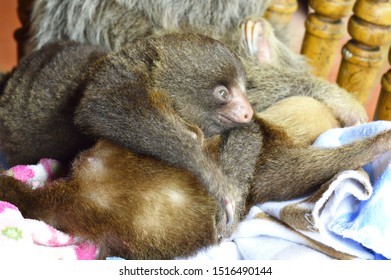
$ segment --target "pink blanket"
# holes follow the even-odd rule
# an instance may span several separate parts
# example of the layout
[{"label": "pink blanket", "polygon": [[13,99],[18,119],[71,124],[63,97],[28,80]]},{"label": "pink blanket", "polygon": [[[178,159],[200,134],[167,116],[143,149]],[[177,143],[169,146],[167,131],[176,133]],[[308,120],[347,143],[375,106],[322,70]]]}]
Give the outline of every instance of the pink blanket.
[{"label": "pink blanket", "polygon": [[[64,233],[48,225],[41,221],[24,218],[16,206],[4,201],[0,201],[0,259],[64,259],[87,260],[96,258],[97,253],[97,249],[95,245]],[[5,173],[27,183],[33,188],[41,187],[45,181],[54,179],[60,174],[60,163],[54,160],[43,159],[36,165],[26,165],[13,167]]]}]

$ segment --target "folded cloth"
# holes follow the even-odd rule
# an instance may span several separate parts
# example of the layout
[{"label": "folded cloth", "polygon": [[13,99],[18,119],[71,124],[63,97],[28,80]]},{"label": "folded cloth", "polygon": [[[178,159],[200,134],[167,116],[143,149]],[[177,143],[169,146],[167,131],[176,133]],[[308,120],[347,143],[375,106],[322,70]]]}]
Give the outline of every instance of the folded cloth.
[{"label": "folded cloth", "polygon": [[[311,195],[287,201],[278,202],[272,201],[254,206],[231,239],[223,242],[220,246],[213,247],[198,254],[193,259],[217,258],[244,259],[325,259],[329,258],[342,259],[362,259],[391,258],[391,205],[391,175],[390,166],[391,152],[387,152],[359,170],[347,170],[337,174]],[[391,121],[377,121],[353,127],[328,130],[318,138],[314,145],[320,147],[337,147],[391,129]]]},{"label": "folded cloth", "polygon": [[[356,200],[349,203],[350,207],[343,211],[341,206],[333,212],[332,218],[327,221],[322,222],[326,224],[329,231],[339,236],[351,239],[374,251],[377,257],[382,256],[391,260],[391,157],[391,150],[379,158],[363,167],[369,176],[370,183],[373,188],[373,193],[369,193],[368,199]],[[372,136],[384,130],[391,130],[391,121],[376,121],[359,126],[347,128],[343,130],[339,129],[331,130],[323,134],[317,141],[315,145],[327,146],[328,143],[337,143],[346,144],[363,137],[367,137]]]},{"label": "folded cloth", "polygon": [[[328,229],[328,225],[334,221],[335,215],[342,213],[348,213],[357,206],[358,201],[365,200],[369,198],[372,192],[370,182],[364,174],[358,174],[354,171],[346,171],[337,175],[331,180],[325,184],[316,192],[307,197],[298,199],[281,202],[267,202],[259,205],[258,207],[267,214],[286,224],[292,229],[302,234],[316,243],[314,244],[311,243],[307,245],[321,251],[335,258],[340,259],[360,258],[365,259],[374,259],[373,255],[363,246],[349,239],[336,235]],[[314,245],[322,244],[324,246],[315,247]]]},{"label": "folded cloth", "polygon": [[[314,240],[330,247],[339,252],[362,258],[369,259],[379,257],[378,253],[386,258],[391,258],[391,213],[390,209],[391,201],[391,150],[362,168],[366,170],[349,170],[339,173],[316,192],[307,197],[296,200],[281,202],[270,202],[260,205],[260,209],[266,213],[282,221],[297,231]],[[346,144],[359,139],[372,136],[383,131],[391,129],[391,122],[385,121],[378,121],[347,128],[332,129],[321,135],[313,145],[320,147],[335,147]]]},{"label": "folded cloth", "polygon": [[[95,245],[87,241],[83,241],[57,230],[41,221],[24,218],[16,206],[4,201],[0,201],[0,259],[26,259],[95,259],[97,254],[97,249]],[[36,165],[16,166],[6,171],[6,174],[29,184],[32,188],[41,187],[45,182],[54,178],[60,173],[60,165],[57,161],[48,159],[43,159]]]},{"label": "folded cloth", "polygon": [[187,259],[194,260],[283,260],[328,260],[333,258],[317,249],[318,245],[310,239],[296,231],[280,221],[264,213],[258,206],[253,206],[246,218],[240,223],[238,229],[230,239],[224,241],[220,244],[206,249]]},{"label": "folded cloth", "polygon": [[61,163],[56,160],[50,159],[42,159],[35,165],[19,165],[12,167],[6,171],[5,170],[5,175],[13,177],[16,179],[28,184],[32,189],[35,189],[43,186],[47,182],[58,178],[62,176],[63,172]]}]

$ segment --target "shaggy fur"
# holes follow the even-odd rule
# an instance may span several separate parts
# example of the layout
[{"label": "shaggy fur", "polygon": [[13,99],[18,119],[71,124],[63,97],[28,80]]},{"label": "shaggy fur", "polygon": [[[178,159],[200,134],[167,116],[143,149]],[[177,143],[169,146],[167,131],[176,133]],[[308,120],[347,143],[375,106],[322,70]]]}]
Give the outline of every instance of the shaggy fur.
[{"label": "shaggy fur", "polygon": [[[74,0],[65,1],[59,0],[36,0],[34,6],[30,36],[29,49],[38,48],[50,41],[61,39],[69,39],[103,46],[112,50],[116,50],[139,39],[152,34],[176,31],[191,31],[205,34],[223,42],[242,59],[248,75],[247,86],[249,98],[256,111],[261,111],[278,101],[289,96],[300,95],[313,97],[328,106],[343,125],[350,125],[367,121],[367,115],[364,108],[354,97],[338,86],[312,76],[308,71],[308,66],[303,57],[292,52],[287,46],[277,39],[273,30],[269,23],[260,18],[263,14],[270,1],[251,0],[247,1],[237,0],[226,0],[222,1],[212,0],[195,1],[189,0],[162,0],[158,1],[150,0],[145,1],[131,0],[109,0],[105,1],[91,0],[82,1]],[[261,34],[255,34],[262,43],[265,39],[267,44],[262,44],[258,51],[271,53],[270,59],[263,61],[256,61],[247,49],[243,43],[245,39],[239,26],[241,22],[249,18],[262,22]]]},{"label": "shaggy fur", "polygon": [[261,17],[270,1],[252,0],[243,1],[239,0],[205,0],[201,1],[185,0],[170,0],[166,1],[144,0],[108,0],[104,1],[90,0],[81,1],[77,0],[36,0],[32,14],[31,37],[28,49],[33,50],[41,47],[48,42],[67,39],[98,44],[116,50],[124,44],[151,33],[156,30],[171,30],[190,26],[197,29],[212,28],[219,31],[220,35],[229,33],[238,27],[240,21],[248,17]]},{"label": "shaggy fur", "polygon": [[[66,232],[94,241],[99,247],[102,258],[113,255],[131,259],[167,259],[190,256],[202,249],[218,243],[221,237],[229,237],[245,213],[245,203],[249,208],[255,203],[271,200],[288,199],[304,194],[312,190],[339,171],[357,168],[371,161],[391,148],[391,131],[347,145],[332,149],[315,148],[309,145],[295,144],[289,136],[300,135],[300,141],[308,142],[305,136],[312,138],[317,124],[323,124],[327,127],[329,123],[335,121],[330,114],[323,115],[322,105],[313,101],[299,100],[306,105],[300,112],[290,110],[289,106],[296,106],[295,102],[281,104],[277,109],[287,108],[280,112],[280,118],[276,119],[271,112],[272,122],[281,122],[289,128],[288,134],[277,125],[271,123],[266,113],[262,118],[256,117],[256,122],[245,128],[232,130],[221,142],[217,138],[208,139],[205,143],[205,148],[221,165],[228,176],[236,183],[241,194],[236,200],[235,222],[230,228],[225,227],[225,218],[217,204],[203,189],[191,174],[181,169],[174,168],[150,157],[140,156],[107,141],[100,141],[92,148],[83,152],[75,162],[70,177],[58,182],[53,186],[33,190],[12,178],[0,175],[0,199],[8,201],[18,206],[25,217],[43,220]],[[309,126],[303,128],[302,124],[286,121],[308,114]],[[320,111],[313,111],[313,106],[320,107]],[[247,160],[249,155],[257,162]],[[254,177],[250,174],[256,165]]]}]

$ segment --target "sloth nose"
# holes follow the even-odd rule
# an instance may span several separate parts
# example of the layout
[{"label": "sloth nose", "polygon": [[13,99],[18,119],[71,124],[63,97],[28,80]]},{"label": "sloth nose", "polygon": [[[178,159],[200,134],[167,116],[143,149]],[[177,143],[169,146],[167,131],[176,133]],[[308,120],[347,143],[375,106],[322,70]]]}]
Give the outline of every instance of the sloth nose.
[{"label": "sloth nose", "polygon": [[246,109],[246,113],[243,114],[243,122],[250,122],[251,118],[252,120],[253,113],[253,109],[250,107],[247,111]]},{"label": "sloth nose", "polygon": [[235,109],[235,116],[236,122],[241,123],[246,123],[250,122],[253,116],[253,110],[250,104],[249,103],[245,103]]},{"label": "sloth nose", "polygon": [[231,110],[231,115],[233,119],[235,122],[244,124],[249,123],[252,119],[254,113],[251,105],[246,95],[244,90],[243,90],[238,87],[234,87],[232,90],[233,97],[231,101],[230,107],[232,111]]}]

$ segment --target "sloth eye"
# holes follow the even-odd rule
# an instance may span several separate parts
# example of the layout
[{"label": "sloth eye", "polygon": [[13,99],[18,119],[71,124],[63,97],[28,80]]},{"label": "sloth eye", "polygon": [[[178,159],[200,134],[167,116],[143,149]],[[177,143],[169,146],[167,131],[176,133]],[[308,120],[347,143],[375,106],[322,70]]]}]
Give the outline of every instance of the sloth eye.
[{"label": "sloth eye", "polygon": [[220,89],[218,92],[220,96],[224,99],[227,99],[228,97],[228,90],[226,89]]},{"label": "sloth eye", "polygon": [[220,100],[220,102],[227,102],[230,98],[231,93],[229,91],[227,87],[220,85],[216,87],[215,87],[213,91],[213,95],[214,95],[216,99]]}]

